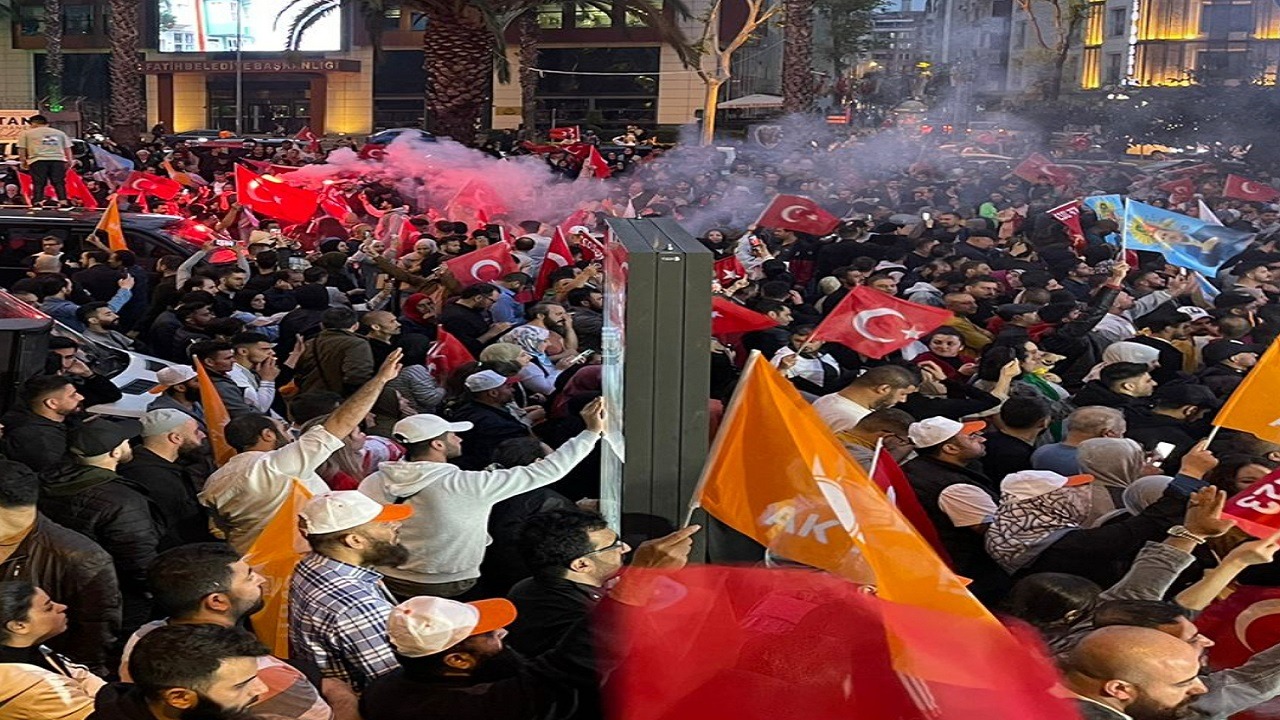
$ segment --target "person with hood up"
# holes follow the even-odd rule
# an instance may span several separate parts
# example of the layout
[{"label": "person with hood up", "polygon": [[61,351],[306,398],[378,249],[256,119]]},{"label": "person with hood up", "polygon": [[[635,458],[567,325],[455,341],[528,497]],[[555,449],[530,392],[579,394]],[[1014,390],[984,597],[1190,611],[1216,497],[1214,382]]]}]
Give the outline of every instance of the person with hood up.
[{"label": "person with hood up", "polygon": [[1153,369],[1158,365],[1159,357],[1159,351],[1155,348],[1142,344],[1126,341],[1120,341],[1107,346],[1102,355],[1102,361],[1093,367],[1085,377],[1085,381],[1091,381],[1098,380],[1102,369],[1110,365],[1122,362],[1144,364]]},{"label": "person with hood up", "polygon": [[1034,573],[1055,572],[1079,575],[1107,588],[1119,581],[1147,541],[1158,542],[1171,533],[1176,534],[1178,521],[1191,512],[1184,497],[1169,494],[1150,506],[1139,515],[1096,528],[1084,528],[1092,511],[1093,476],[1084,474],[1067,477],[1050,471],[1029,470],[1007,476],[1001,484],[1001,498],[993,521],[985,536],[985,549],[1001,568],[1018,579]]},{"label": "person with hood up", "polygon": [[1159,474],[1160,469],[1148,463],[1146,454],[1138,442],[1128,438],[1094,438],[1081,443],[1077,452],[1081,472],[1091,475],[1095,481],[1090,486],[1092,490],[1092,505],[1090,521],[1106,515],[1123,506],[1123,492],[1134,482],[1144,476]]},{"label": "person with hood up", "polygon": [[488,536],[486,530],[491,509],[497,502],[560,480],[592,451],[605,428],[604,404],[599,400],[591,402],[582,413],[587,428],[538,463],[507,469],[466,472],[450,462],[462,453],[462,442],[457,434],[473,429],[470,422],[451,423],[435,415],[420,414],[396,422],[393,437],[406,447],[407,460],[382,464],[378,472],[363,480],[359,490],[379,502],[410,505],[415,513],[401,525],[400,541],[410,552],[409,560],[395,567],[378,567],[390,592],[400,598],[427,595],[466,599],[477,584]]},{"label": "person with hood up", "polygon": [[299,336],[308,340],[320,333],[323,313],[330,308],[329,294],[324,286],[308,284],[297,288],[293,293],[299,306],[288,312],[281,320],[279,326],[279,342],[276,348],[276,357],[288,357],[292,352]]}]

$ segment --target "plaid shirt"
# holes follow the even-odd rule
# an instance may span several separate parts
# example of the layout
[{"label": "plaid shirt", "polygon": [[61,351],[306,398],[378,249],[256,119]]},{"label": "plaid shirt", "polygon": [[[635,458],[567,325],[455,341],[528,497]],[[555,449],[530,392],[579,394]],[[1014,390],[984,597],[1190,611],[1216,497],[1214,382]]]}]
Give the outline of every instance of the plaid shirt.
[{"label": "plaid shirt", "polygon": [[399,667],[387,635],[387,622],[395,603],[381,583],[382,574],[372,570],[348,564],[311,552],[299,562],[291,579],[289,599],[289,638],[292,657],[313,662],[326,677],[336,677],[351,684],[359,692],[372,680]]}]

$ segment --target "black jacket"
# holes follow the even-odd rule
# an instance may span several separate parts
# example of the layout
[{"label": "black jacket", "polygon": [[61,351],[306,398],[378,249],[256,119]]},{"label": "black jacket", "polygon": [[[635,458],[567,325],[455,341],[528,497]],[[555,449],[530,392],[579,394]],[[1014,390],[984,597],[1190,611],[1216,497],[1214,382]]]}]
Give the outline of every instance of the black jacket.
[{"label": "black jacket", "polygon": [[164,527],[153,504],[127,480],[113,471],[92,466],[64,465],[43,479],[38,506],[51,520],[83,534],[98,543],[112,556],[125,602],[125,628],[129,629],[132,622],[146,622],[147,605],[146,569],[155,558]]},{"label": "black jacket", "polygon": [[86,720],[156,720],[151,712],[140,688],[132,684],[120,683],[112,683],[103,687],[95,697],[94,711]]},{"label": "black jacket", "polygon": [[1246,377],[1246,373],[1229,368],[1223,365],[1215,365],[1202,369],[1197,376],[1197,382],[1209,388],[1220,398],[1224,400],[1231,395]]},{"label": "black jacket", "polygon": [[8,458],[26,465],[39,474],[62,463],[67,452],[67,441],[68,425],[64,422],[56,422],[38,415],[24,408],[15,408],[0,416],[0,423],[6,428],[0,442],[0,451]]},{"label": "black jacket", "polygon": [[508,599],[517,607],[517,620],[507,627],[509,634],[504,641],[520,653],[529,656],[537,656],[554,648],[578,622],[582,621],[604,597],[603,591],[598,588],[582,585],[551,573],[543,572],[518,582],[508,593]]},{"label": "black jacket", "polygon": [[118,283],[124,276],[123,272],[106,264],[100,264],[89,268],[75,272],[72,276],[72,280],[79,285],[92,296],[95,301],[108,302],[120,288]]},{"label": "black jacket", "polygon": [[1088,406],[1099,405],[1116,409],[1127,413],[1141,402],[1141,399],[1117,393],[1108,388],[1098,380],[1090,380],[1069,399],[1076,408]]},{"label": "black jacket", "polygon": [[1166,459],[1165,467],[1176,470],[1183,456],[1190,448],[1210,431],[1210,427],[1205,423],[1191,423],[1155,413],[1149,407],[1134,407],[1125,412],[1127,426],[1126,437],[1138,441],[1146,451],[1153,451],[1157,444],[1164,442],[1171,443],[1176,447]]},{"label": "black jacket", "polygon": [[474,425],[473,429],[460,434],[462,438],[462,454],[456,461],[463,469],[482,469],[492,462],[494,450],[504,440],[521,437],[530,437],[530,428],[506,410],[475,402],[465,402],[451,409],[449,416],[453,422],[470,422]]},{"label": "black jacket", "polygon": [[117,472],[151,500],[165,522],[166,529],[160,540],[159,549],[163,550],[184,544],[214,541],[209,531],[208,515],[197,498],[200,482],[189,466],[168,461],[145,447],[140,446],[133,449],[133,459],[118,468]]},{"label": "black jacket", "polygon": [[587,621],[576,624],[554,650],[531,660],[516,655],[513,659],[515,667],[501,677],[485,682],[469,678],[437,677],[417,669],[411,659],[401,659],[403,667],[377,679],[366,688],[359,701],[361,717],[382,720],[562,720],[579,716],[580,708],[594,694],[597,681],[591,645],[592,627]]},{"label": "black jacket", "polygon": [[25,581],[43,589],[57,601],[67,605],[68,630],[47,643],[50,647],[99,674],[116,669],[108,666],[108,653],[121,631],[121,597],[111,557],[99,546],[82,535],[57,524],[38,514],[34,527],[6,561],[0,562],[0,579]]}]

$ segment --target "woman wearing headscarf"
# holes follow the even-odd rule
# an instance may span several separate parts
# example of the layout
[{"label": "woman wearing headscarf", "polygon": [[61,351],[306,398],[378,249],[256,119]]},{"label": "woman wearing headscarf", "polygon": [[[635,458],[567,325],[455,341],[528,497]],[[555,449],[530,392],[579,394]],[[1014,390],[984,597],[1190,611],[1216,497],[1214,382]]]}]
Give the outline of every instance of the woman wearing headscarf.
[{"label": "woman wearing headscarf", "polygon": [[1093,438],[1080,443],[1077,455],[1081,471],[1094,476],[1092,513],[1089,520],[1094,520],[1123,506],[1123,493],[1128,486],[1143,476],[1160,474],[1160,469],[1148,464],[1146,455],[1139,443],[1129,438]]},{"label": "woman wearing headscarf", "polygon": [[419,292],[411,295],[402,303],[402,312],[399,318],[402,336],[413,334],[422,334],[433,340],[436,338],[436,327],[434,302],[429,294]]},{"label": "woman wearing headscarf", "polygon": [[436,381],[427,364],[427,356],[432,341],[424,335],[414,334],[401,337],[400,347],[403,352],[401,373],[386,386],[395,391],[410,404],[416,414],[435,413],[445,395],[445,391]]},{"label": "woman wearing headscarf", "polygon": [[1126,362],[1146,364],[1153,368],[1158,364],[1159,351],[1155,348],[1137,343],[1126,341],[1122,341],[1111,344],[1104,350],[1101,362],[1093,367],[1085,377],[1085,381],[1097,380],[1102,369],[1109,365],[1120,362]]},{"label": "woman wearing headscarf", "polygon": [[1093,493],[1091,475],[1066,477],[1050,471],[1031,470],[1008,475],[1001,484],[1001,497],[994,519],[985,536],[985,547],[993,559],[1016,580],[1034,573],[1049,572],[1068,573],[1086,578],[1106,587],[1119,582],[1145,543],[1162,541],[1170,529],[1191,512],[1184,498],[1171,494],[1162,497],[1138,515],[1095,528],[1084,527],[1091,513]]},{"label": "woman wearing headscarf", "polygon": [[514,328],[501,338],[504,343],[514,344],[530,356],[532,360],[531,364],[542,370],[543,376],[540,380],[554,388],[555,379],[559,376],[561,369],[550,357],[547,352],[547,347],[550,337],[550,330],[536,325],[527,324]]},{"label": "woman wearing headscarf", "polygon": [[479,360],[487,364],[500,362],[513,364],[520,368],[514,376],[525,391],[531,394],[549,397],[555,390],[554,375],[549,374],[543,367],[535,361],[532,355],[519,345],[509,342],[499,342],[488,346],[481,351]]}]

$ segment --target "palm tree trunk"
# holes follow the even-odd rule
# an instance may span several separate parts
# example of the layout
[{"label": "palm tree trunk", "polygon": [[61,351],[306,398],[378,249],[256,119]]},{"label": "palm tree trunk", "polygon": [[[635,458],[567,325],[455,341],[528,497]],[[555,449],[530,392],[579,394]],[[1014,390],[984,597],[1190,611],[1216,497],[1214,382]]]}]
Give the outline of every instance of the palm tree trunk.
[{"label": "palm tree trunk", "polygon": [[483,18],[473,11],[463,16],[441,13],[431,17],[424,34],[424,69],[427,78],[426,101],[426,128],[433,133],[448,136],[466,145],[475,139],[476,131],[491,97],[493,67],[491,34]]},{"label": "palm tree trunk", "polygon": [[63,8],[61,0],[44,0],[44,31],[46,50],[45,66],[46,88],[46,99],[49,110],[60,113],[63,109],[63,87],[64,59],[62,49],[63,17]]},{"label": "palm tree trunk", "polygon": [[808,112],[813,105],[815,90],[812,73],[813,22],[814,10],[813,0],[783,0],[785,18],[782,81],[784,111],[791,113]]},{"label": "palm tree trunk", "polygon": [[537,67],[538,59],[540,28],[538,24],[536,8],[532,8],[521,14],[519,27],[520,35],[519,59],[520,63],[519,77],[521,93],[522,115],[523,123],[529,139],[538,138],[537,117],[537,95],[538,73],[531,68]]},{"label": "palm tree trunk", "polygon": [[136,146],[142,133],[146,114],[143,84],[139,55],[139,37],[140,11],[138,0],[110,0],[111,24],[110,91],[110,133],[113,140],[125,147],[132,148]]}]

